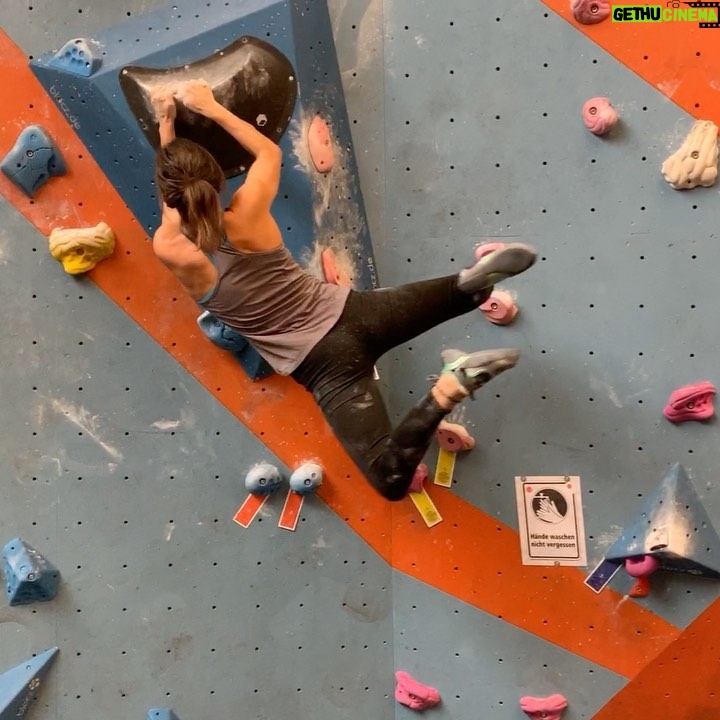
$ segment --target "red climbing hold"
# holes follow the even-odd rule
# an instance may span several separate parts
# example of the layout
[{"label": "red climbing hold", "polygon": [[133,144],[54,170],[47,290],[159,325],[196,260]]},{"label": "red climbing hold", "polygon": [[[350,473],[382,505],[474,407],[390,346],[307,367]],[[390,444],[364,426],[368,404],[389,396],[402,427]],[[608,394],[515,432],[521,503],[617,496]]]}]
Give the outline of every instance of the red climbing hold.
[{"label": "red climbing hold", "polygon": [[650,593],[651,586],[650,585],[650,581],[648,577],[637,577],[628,595],[633,598],[640,598],[647,597]]},{"label": "red climbing hold", "polygon": [[664,416],[672,422],[677,423],[692,420],[700,421],[711,418],[714,414],[713,399],[717,391],[711,382],[704,381],[698,383],[682,386],[671,393],[668,403],[663,411]]},{"label": "red climbing hold", "polygon": [[423,684],[416,680],[405,671],[396,671],[395,676],[397,683],[395,691],[395,698],[398,702],[407,706],[415,710],[422,710],[439,704],[440,700],[440,694],[436,689]]}]

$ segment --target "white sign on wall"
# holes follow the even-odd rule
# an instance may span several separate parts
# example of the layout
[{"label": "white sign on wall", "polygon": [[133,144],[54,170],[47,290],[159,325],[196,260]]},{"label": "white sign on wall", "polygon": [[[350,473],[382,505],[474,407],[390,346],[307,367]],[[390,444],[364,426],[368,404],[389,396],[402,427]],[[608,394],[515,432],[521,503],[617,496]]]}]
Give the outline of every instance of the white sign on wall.
[{"label": "white sign on wall", "polygon": [[521,476],[515,478],[522,562],[526,565],[561,565],[584,566],[587,562],[580,480],[578,476]]}]

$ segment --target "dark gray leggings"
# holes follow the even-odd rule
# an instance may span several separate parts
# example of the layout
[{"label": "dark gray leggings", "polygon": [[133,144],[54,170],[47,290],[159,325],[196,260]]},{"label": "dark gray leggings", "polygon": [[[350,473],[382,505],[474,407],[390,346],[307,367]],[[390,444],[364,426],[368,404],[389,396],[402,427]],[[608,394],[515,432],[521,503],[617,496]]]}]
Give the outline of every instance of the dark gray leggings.
[{"label": "dark gray leggings", "polygon": [[440,422],[448,412],[439,408],[429,391],[393,430],[385,404],[373,375],[374,363],[387,351],[450,319],[475,309],[492,291],[488,288],[478,300],[457,289],[457,274],[396,287],[360,292],[351,291],[341,317],[333,328],[313,349],[291,376],[311,392],[340,442],[374,487],[388,500],[398,500],[403,498]]}]

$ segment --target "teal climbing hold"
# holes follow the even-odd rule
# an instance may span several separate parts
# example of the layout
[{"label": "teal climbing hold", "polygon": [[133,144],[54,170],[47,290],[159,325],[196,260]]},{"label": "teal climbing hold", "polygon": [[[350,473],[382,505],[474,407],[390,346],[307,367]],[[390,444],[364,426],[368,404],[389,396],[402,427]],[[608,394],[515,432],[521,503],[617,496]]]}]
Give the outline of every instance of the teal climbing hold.
[{"label": "teal climbing hold", "polygon": [[43,686],[45,678],[59,650],[56,646],[28,660],[0,675],[0,720],[8,720],[25,717],[28,708],[35,699]]}]

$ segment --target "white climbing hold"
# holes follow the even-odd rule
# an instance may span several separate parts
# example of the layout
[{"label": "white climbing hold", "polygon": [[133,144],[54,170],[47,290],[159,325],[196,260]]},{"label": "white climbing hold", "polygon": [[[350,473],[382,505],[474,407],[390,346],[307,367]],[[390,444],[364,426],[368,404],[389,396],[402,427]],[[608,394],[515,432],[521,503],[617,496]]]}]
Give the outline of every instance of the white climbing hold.
[{"label": "white climbing hold", "polygon": [[662,166],[662,173],[666,181],[675,189],[691,189],[700,185],[706,187],[713,185],[717,177],[718,151],[718,127],[711,121],[696,121],[681,147],[666,159]]}]

